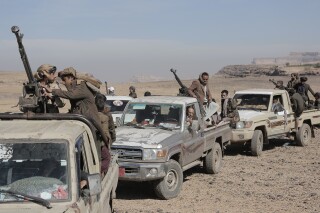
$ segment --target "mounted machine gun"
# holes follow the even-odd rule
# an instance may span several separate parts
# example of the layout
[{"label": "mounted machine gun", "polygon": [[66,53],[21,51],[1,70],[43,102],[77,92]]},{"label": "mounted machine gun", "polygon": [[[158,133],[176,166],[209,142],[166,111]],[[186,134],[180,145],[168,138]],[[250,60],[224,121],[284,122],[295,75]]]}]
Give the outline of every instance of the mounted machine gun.
[{"label": "mounted machine gun", "polygon": [[19,27],[17,26],[12,26],[11,30],[15,35],[17,39],[18,46],[20,55],[28,78],[28,82],[23,84],[23,93],[22,97],[19,98],[19,102],[18,105],[20,106],[20,110],[24,112],[32,111],[33,112],[39,112],[46,113],[46,104],[47,100],[46,99],[42,94],[42,90],[38,83],[34,77],[30,66],[26,52],[22,43],[23,34],[19,33]]}]

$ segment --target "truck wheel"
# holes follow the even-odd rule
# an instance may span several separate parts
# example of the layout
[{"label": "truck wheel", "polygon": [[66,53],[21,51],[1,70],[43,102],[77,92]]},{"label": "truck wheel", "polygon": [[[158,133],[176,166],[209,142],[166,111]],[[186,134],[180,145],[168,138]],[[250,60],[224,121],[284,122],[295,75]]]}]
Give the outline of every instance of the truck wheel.
[{"label": "truck wheel", "polygon": [[309,125],[305,123],[303,123],[301,127],[298,131],[296,137],[296,139],[297,145],[302,146],[307,146],[311,139],[311,129]]},{"label": "truck wheel", "polygon": [[220,144],[219,144],[215,142],[213,147],[214,148],[210,150],[206,156],[204,162],[204,168],[206,173],[211,174],[216,174],[220,172],[222,167],[222,152]]},{"label": "truck wheel", "polygon": [[262,152],[263,148],[263,140],[264,142],[263,134],[261,130],[255,130],[253,136],[251,140],[251,152],[253,156],[260,156]]},{"label": "truck wheel", "polygon": [[171,159],[168,164],[166,175],[163,179],[157,182],[156,181],[155,192],[156,194],[159,198],[167,200],[172,198],[177,197],[181,190],[183,181],[183,173],[181,167],[177,161]]}]

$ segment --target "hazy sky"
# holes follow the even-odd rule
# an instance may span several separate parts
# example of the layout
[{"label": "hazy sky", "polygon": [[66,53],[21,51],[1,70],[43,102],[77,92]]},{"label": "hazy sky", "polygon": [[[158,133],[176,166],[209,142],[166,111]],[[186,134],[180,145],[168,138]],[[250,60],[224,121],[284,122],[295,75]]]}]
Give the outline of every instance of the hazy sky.
[{"label": "hazy sky", "polygon": [[167,79],[172,77],[169,68],[176,68],[182,79],[190,79],[205,71],[212,74],[218,71],[224,66],[234,64],[250,64],[254,57],[273,57],[286,56],[292,51],[320,51],[320,29],[319,25],[320,15],[320,1],[316,0],[141,0],[104,0],[98,1],[68,0],[0,0],[0,70],[9,71],[23,71],[23,65],[20,58],[15,37],[10,29],[12,25],[17,25],[25,36],[23,40],[31,66],[34,71],[43,63],[49,63],[57,66],[58,70],[71,66],[80,71],[90,73],[104,81],[128,81],[135,75],[163,77]]}]

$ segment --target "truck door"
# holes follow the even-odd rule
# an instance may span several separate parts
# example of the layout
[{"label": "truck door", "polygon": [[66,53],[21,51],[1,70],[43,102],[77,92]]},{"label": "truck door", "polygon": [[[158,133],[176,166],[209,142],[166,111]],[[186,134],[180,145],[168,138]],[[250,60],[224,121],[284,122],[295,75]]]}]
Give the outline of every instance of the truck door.
[{"label": "truck door", "polygon": [[286,129],[288,122],[288,117],[287,113],[288,113],[284,106],[283,98],[281,94],[274,94],[273,96],[271,109],[270,110],[269,118],[270,124],[270,128],[271,134],[269,135],[274,135],[283,134],[286,130]]},{"label": "truck door", "polygon": [[101,212],[99,204],[100,195],[89,196],[91,195],[85,189],[89,186],[85,186],[81,189],[80,185],[86,175],[98,173],[100,172],[96,170],[96,164],[100,165],[99,164],[98,159],[94,157],[92,152],[96,153],[98,151],[92,149],[92,144],[87,133],[83,133],[78,139],[75,147],[76,151],[78,180],[79,194],[80,194],[79,199],[77,203],[81,211],[86,212],[96,213]]},{"label": "truck door", "polygon": [[[184,157],[183,161],[185,165],[194,161],[201,157],[204,149],[204,139],[202,129],[200,126],[201,122],[201,119],[200,110],[196,103],[191,104],[187,105],[184,117],[184,143],[183,145]],[[188,110],[194,112],[192,117],[189,122],[188,120]]]}]

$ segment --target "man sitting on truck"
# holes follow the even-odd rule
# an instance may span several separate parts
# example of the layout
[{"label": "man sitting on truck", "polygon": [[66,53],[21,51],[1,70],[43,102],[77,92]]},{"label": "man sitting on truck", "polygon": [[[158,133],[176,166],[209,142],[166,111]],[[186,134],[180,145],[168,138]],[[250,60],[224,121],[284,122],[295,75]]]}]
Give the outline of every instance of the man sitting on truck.
[{"label": "man sitting on truck", "polygon": [[192,123],[194,118],[194,114],[195,114],[194,110],[192,106],[188,106],[190,107],[187,107],[186,122],[187,126],[190,127],[192,126]]},{"label": "man sitting on truck", "polygon": [[296,91],[302,96],[306,103],[307,105],[310,99],[308,95],[309,90],[311,94],[315,97],[315,93],[314,92],[310,86],[310,85],[306,83],[308,79],[307,77],[301,77],[300,79],[300,83],[296,84],[295,87]]}]

